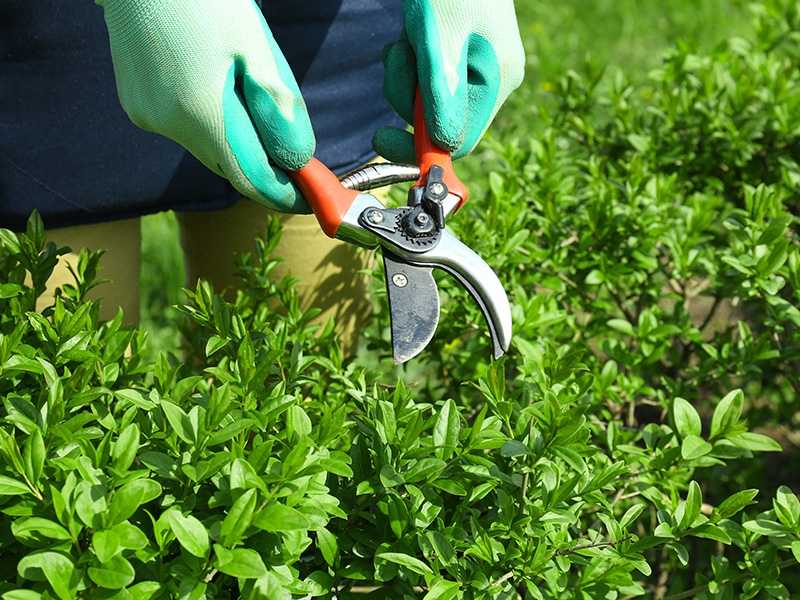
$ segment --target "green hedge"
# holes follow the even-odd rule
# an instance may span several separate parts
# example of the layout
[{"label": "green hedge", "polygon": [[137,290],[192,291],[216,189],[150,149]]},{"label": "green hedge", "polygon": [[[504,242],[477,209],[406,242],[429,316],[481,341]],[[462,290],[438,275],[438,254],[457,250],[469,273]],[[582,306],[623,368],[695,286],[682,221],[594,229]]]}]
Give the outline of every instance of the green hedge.
[{"label": "green hedge", "polygon": [[797,486],[797,392],[800,385],[800,256],[797,233],[798,183],[800,179],[800,19],[795,2],[776,0],[758,4],[754,39],[735,39],[705,56],[674,48],[646,84],[632,86],[616,75],[599,87],[600,75],[568,73],[560,83],[538,138],[491,146],[487,189],[452,224],[500,272],[514,303],[515,341],[510,356],[492,365],[479,311],[450,280],[442,279],[443,315],[438,335],[426,354],[403,369],[391,365],[385,301],[376,285],[376,313],[358,360],[343,361],[330,326],[321,332],[300,309],[291,282],[271,278],[279,226],[274,221],[253,255],[241,258],[242,290],[228,303],[201,281],[181,307],[181,354],[151,352],[145,331],[123,328],[121,316],[104,323],[86,293],[95,283],[99,254],[84,254],[73,286],[64,287],[54,306],[39,315],[33,308],[60,250],[45,243],[41,223],[34,214],[26,235],[0,230],[0,589],[3,598],[427,598],[788,598],[800,592],[800,503],[786,484]]}]

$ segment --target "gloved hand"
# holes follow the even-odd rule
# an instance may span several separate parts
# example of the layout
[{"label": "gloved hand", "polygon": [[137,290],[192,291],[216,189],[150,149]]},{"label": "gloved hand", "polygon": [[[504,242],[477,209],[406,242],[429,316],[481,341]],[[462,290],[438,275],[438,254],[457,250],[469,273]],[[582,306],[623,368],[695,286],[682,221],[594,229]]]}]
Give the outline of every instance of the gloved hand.
[{"label": "gloved hand", "polygon": [[[384,93],[393,107],[408,123],[412,123],[415,89],[418,82],[425,109],[426,120],[431,137],[435,143],[458,158],[471,153],[511,92],[521,84],[524,74],[525,56],[512,0],[404,0],[405,24],[403,39],[386,48],[384,56],[385,72]],[[414,162],[413,139],[407,132],[392,128],[383,128],[377,132],[373,140],[376,151],[389,160],[400,162]]]},{"label": "gloved hand", "polygon": [[133,122],[144,129],[161,134],[181,144],[211,170],[227,179],[245,196],[284,212],[309,212],[307,205],[282,169],[299,169],[313,157],[315,140],[307,110],[296,81],[254,0],[95,0],[104,7],[120,102]]}]

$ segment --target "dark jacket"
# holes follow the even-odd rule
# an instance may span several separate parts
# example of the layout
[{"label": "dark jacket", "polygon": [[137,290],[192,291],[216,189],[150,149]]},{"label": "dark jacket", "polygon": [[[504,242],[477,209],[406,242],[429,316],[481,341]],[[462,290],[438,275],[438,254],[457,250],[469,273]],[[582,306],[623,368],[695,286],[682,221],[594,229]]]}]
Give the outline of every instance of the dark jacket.
[{"label": "dark jacket", "polygon": [[[129,122],[118,102],[102,9],[89,0],[7,0],[0,4],[0,227],[21,228],[34,207],[40,211],[48,228],[134,217],[166,209],[185,210],[221,209],[234,203],[239,197],[227,182],[215,176],[179,146],[165,138],[139,130]],[[379,126],[398,123],[382,95],[382,47],[398,38],[402,25],[402,0],[268,0],[262,10],[300,85],[317,135],[317,156],[338,172],[344,172],[372,158],[371,135]]]}]

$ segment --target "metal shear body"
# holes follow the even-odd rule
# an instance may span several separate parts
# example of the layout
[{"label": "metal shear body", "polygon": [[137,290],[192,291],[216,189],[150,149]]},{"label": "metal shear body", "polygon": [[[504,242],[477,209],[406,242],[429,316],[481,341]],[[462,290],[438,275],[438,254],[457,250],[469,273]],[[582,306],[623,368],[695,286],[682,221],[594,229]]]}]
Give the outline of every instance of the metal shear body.
[{"label": "metal shear body", "polygon": [[[446,226],[446,219],[466,201],[468,192],[454,172],[450,155],[434,145],[427,134],[421,102],[418,97],[415,118],[415,135],[419,166],[388,163],[369,165],[340,180],[317,159],[291,175],[308,201],[327,235],[365,247],[380,247],[383,255],[390,310],[394,359],[400,364],[419,354],[432,339],[439,321],[440,305],[438,289],[432,273],[435,268],[451,274],[470,294],[482,311],[492,340],[494,357],[499,358],[509,347],[512,327],[510,306],[505,290],[491,267]],[[367,191],[384,185],[416,180],[409,193],[408,205],[401,208],[387,208]]]}]

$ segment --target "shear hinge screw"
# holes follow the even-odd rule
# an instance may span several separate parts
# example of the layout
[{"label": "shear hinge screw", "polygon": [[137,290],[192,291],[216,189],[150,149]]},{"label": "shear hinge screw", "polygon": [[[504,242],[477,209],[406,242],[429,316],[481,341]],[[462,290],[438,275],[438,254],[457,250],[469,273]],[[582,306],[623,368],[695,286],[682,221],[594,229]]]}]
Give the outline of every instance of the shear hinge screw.
[{"label": "shear hinge screw", "polygon": [[401,288],[405,287],[408,283],[408,278],[402,273],[397,273],[392,276],[392,281],[394,285]]},{"label": "shear hinge screw", "polygon": [[432,182],[429,186],[430,193],[437,197],[444,195],[445,191],[445,188],[443,184],[439,182]]},{"label": "shear hinge screw", "polygon": [[426,213],[421,213],[416,216],[416,220],[417,224],[423,226],[427,225],[430,219],[430,218]]},{"label": "shear hinge screw", "polygon": [[376,224],[382,223],[384,219],[383,214],[378,210],[372,210],[367,213],[367,218],[371,223]]}]

